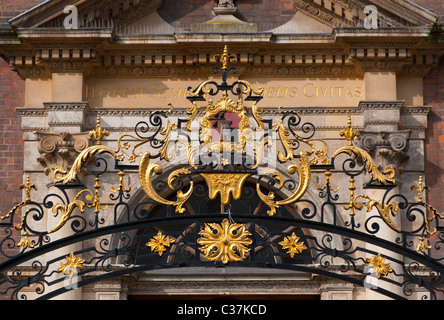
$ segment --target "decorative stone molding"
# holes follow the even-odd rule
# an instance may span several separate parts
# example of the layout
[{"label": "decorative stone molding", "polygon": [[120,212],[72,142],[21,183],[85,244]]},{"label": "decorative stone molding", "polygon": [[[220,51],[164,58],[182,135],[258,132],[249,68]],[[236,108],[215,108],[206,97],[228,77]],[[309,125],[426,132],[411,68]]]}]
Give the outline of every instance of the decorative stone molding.
[{"label": "decorative stone molding", "polygon": [[404,101],[396,100],[390,101],[361,101],[359,104],[358,109],[363,110],[363,114],[364,126],[365,130],[369,132],[387,132],[398,131],[399,127],[401,111],[404,106]]},{"label": "decorative stone molding", "polygon": [[397,132],[360,132],[360,146],[369,153],[380,167],[384,168],[389,165],[394,165],[399,170],[401,167],[402,163],[408,159],[407,153],[409,144],[410,131],[401,131]]},{"label": "decorative stone molding", "polygon": [[85,121],[85,117],[89,109],[87,102],[49,102],[43,104],[47,115],[47,122],[50,128],[54,131],[69,131],[65,128],[70,127],[78,132],[82,131]]},{"label": "decorative stone molding", "polygon": [[61,168],[67,171],[70,170],[72,164],[78,154],[90,146],[90,138],[89,133],[73,133],[73,134],[66,132],[54,133],[35,132],[38,142],[38,150],[41,155],[37,159],[44,168],[45,173],[51,181],[54,179],[54,169]]}]

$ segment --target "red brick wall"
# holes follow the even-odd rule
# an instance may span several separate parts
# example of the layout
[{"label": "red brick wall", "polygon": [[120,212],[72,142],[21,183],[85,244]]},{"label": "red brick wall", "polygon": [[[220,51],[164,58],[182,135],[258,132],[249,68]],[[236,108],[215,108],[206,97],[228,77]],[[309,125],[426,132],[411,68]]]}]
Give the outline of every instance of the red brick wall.
[{"label": "red brick wall", "polygon": [[18,77],[18,75],[10,70],[9,65],[4,61],[0,59],[0,160],[0,170],[1,174],[0,183],[0,210],[3,214],[7,213],[12,206],[21,201],[21,192],[18,188],[22,181],[23,159],[23,145],[22,134],[20,126],[20,121],[15,111],[16,107],[21,107],[24,103],[24,81]]},{"label": "red brick wall", "polygon": [[[0,58],[0,215],[4,215],[16,204],[22,201],[22,191],[18,189],[22,181],[24,155],[22,133],[20,126],[20,119],[16,113],[16,107],[24,107],[24,81],[14,72],[10,68],[7,62]],[[41,0],[6,0],[0,2],[0,27],[8,26],[7,21],[43,1]]]},{"label": "red brick wall", "polygon": [[[442,213],[444,212],[444,142],[444,57],[440,62],[438,70],[432,70],[430,74],[425,78],[424,85],[424,104],[432,108],[428,118],[428,128],[426,132],[425,156],[426,180],[427,184],[431,189],[427,194],[427,201]],[[444,1],[430,0],[412,0],[417,4],[435,13],[440,16],[438,22],[444,25]]]},{"label": "red brick wall", "polygon": [[[292,18],[296,12],[293,8],[291,0],[239,0],[234,2],[238,9],[236,15],[240,20],[251,23],[257,23],[259,31],[269,30],[283,24]],[[178,0],[164,0],[161,6],[158,10],[159,15],[167,22],[184,31],[189,31],[191,27],[191,23],[198,23],[208,21],[215,17],[212,9],[216,5],[216,1],[200,0],[176,1]]]},{"label": "red brick wall", "polygon": [[439,23],[444,23],[444,1],[440,0],[413,0],[411,1],[426,9],[440,16],[439,19]]},{"label": "red brick wall", "polygon": [[0,27],[10,26],[7,21],[14,17],[18,16],[18,15],[43,2],[43,0],[2,0],[0,3]]},{"label": "red brick wall", "polygon": [[444,58],[442,58],[438,69],[433,71],[425,78],[424,85],[424,103],[432,108],[428,117],[428,128],[426,132],[425,158],[426,178],[427,185],[432,189],[428,193],[428,202],[436,208],[440,213],[444,212],[444,201],[443,197],[444,185],[444,100]]}]

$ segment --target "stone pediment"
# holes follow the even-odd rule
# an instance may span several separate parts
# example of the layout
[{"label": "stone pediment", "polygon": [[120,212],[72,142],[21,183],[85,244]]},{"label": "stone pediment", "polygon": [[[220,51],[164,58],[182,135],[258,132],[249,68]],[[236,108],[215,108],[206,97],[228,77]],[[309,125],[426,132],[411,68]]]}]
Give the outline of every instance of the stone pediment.
[{"label": "stone pediment", "polygon": [[[86,0],[77,2],[79,29],[70,30],[64,29],[64,21],[68,15],[63,9],[74,2],[69,0],[53,0],[44,2],[9,21],[13,30],[0,29],[0,53],[23,78],[50,78],[53,73],[70,72],[84,73],[87,77],[164,77],[195,77],[208,75],[208,66],[215,65],[214,54],[220,51],[220,43],[229,43],[237,54],[238,74],[247,77],[274,77],[289,78],[312,76],[321,77],[362,77],[365,71],[393,71],[399,76],[422,77],[435,67],[444,52],[441,44],[423,40],[430,35],[431,25],[436,21],[437,16],[407,0],[280,0],[279,5],[271,0],[249,1],[235,0],[226,2],[234,4],[227,8],[218,6],[223,2],[203,0],[189,1],[186,9],[176,0]],[[380,29],[368,30],[362,26],[365,15],[364,11],[369,2],[378,8]],[[267,5],[277,10],[264,14]]]},{"label": "stone pediment", "polygon": [[[249,8],[239,0],[235,4],[238,10],[224,16],[232,24],[248,24],[253,26],[234,29],[238,33],[248,32],[265,31],[278,34],[305,33],[330,33],[334,27],[362,27],[366,16],[365,7],[370,4],[377,7],[380,27],[429,26],[436,22],[437,16],[407,0],[373,0],[369,1],[351,0],[288,0],[287,7],[292,6],[293,10],[286,10],[290,15],[290,19],[272,24],[268,27],[259,25],[259,31],[254,25],[262,23],[249,16],[254,14],[255,7],[264,6],[267,1],[260,1],[257,5],[249,3]],[[164,14],[169,12],[174,13],[179,9],[169,0],[86,0],[77,5],[79,28],[115,28],[116,33],[131,34],[171,34],[183,32],[205,32],[205,28],[195,27],[209,22],[213,26],[218,17],[222,17],[217,9],[217,1],[212,4],[202,0],[202,4],[196,6],[192,9],[203,13],[199,15],[191,15],[185,27],[178,27],[158,14],[158,9],[162,6],[161,10]],[[64,8],[74,2],[67,0],[56,0],[45,2],[11,20],[10,23],[13,28],[63,28],[63,20],[69,15],[63,12]],[[234,32],[232,28],[209,28],[212,33]]]}]

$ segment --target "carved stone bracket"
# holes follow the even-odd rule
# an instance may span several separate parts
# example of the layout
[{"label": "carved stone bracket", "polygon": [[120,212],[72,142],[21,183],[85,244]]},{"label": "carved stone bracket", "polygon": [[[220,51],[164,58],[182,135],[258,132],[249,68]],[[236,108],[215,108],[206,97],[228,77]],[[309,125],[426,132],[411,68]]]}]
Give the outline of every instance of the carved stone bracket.
[{"label": "carved stone bracket", "polygon": [[360,147],[367,151],[375,160],[382,169],[389,165],[394,165],[397,170],[402,169],[401,167],[402,163],[408,159],[407,153],[409,146],[410,131],[400,131],[396,132],[360,132]]},{"label": "carved stone bracket", "polygon": [[73,162],[76,158],[78,154],[90,146],[90,137],[88,132],[82,133],[73,133],[73,134],[66,132],[54,133],[35,132],[38,140],[38,150],[40,155],[37,159],[44,168],[45,173],[51,181],[54,180],[54,170],[60,168],[66,171],[70,169]]}]

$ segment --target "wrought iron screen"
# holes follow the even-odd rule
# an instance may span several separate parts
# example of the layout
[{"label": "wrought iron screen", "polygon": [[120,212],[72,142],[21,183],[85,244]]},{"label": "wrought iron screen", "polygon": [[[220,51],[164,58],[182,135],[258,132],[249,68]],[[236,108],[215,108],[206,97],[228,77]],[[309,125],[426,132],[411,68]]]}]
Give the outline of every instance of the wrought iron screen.
[{"label": "wrought iron screen", "polygon": [[[108,133],[97,118],[97,128],[90,133],[97,142],[77,156],[70,170],[56,169],[52,191],[38,201],[33,198],[34,187],[28,178],[23,186],[26,199],[1,218],[2,235],[0,244],[1,293],[13,299],[46,299],[88,284],[120,275],[160,268],[178,268],[198,266],[248,266],[286,269],[317,274],[349,282],[397,299],[410,298],[419,290],[423,299],[438,299],[442,294],[443,255],[440,249],[444,238],[440,214],[424,200],[425,186],[421,178],[408,195],[399,193],[394,167],[380,168],[366,151],[353,144],[358,132],[353,129],[350,116],[348,125],[340,133],[347,143],[330,154],[327,142],[315,137],[315,125],[302,119],[295,111],[284,109],[280,119],[267,119],[257,105],[263,97],[263,91],[242,80],[227,83],[229,72],[237,71],[228,65],[234,60],[226,48],[217,58],[221,65],[213,70],[222,74],[222,83],[210,80],[189,91],[188,100],[192,103],[185,118],[171,118],[168,111],[156,111],[136,125],[134,134],[125,134],[118,138],[115,147],[104,143]],[[129,177],[138,177],[131,189],[128,185]],[[335,180],[345,179],[347,185],[336,186]],[[103,180],[115,186],[105,191]]]}]

